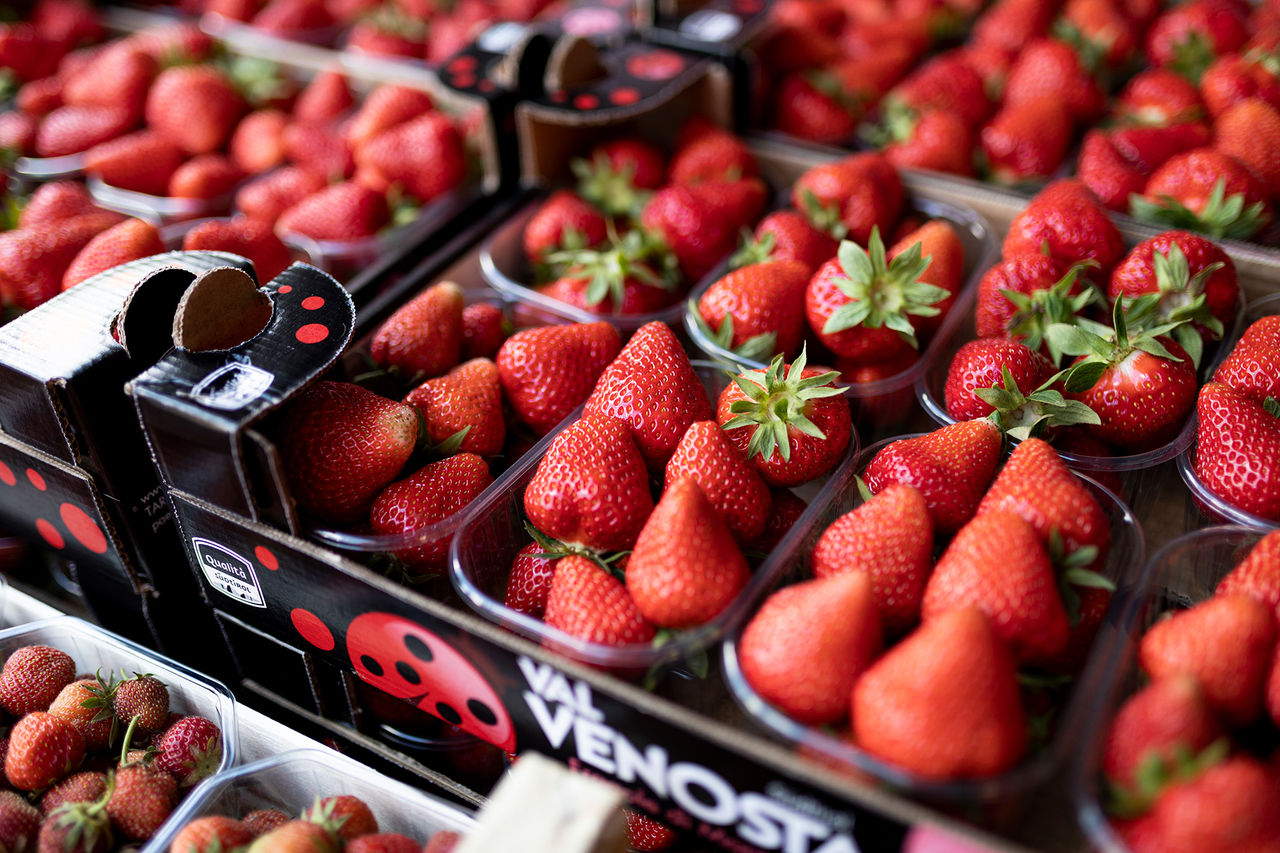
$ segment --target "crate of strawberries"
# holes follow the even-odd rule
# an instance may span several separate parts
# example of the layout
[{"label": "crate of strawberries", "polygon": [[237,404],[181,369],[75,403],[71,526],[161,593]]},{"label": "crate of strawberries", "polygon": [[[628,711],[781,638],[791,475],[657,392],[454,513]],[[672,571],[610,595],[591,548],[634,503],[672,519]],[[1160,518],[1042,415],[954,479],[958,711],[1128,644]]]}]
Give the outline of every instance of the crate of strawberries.
[{"label": "crate of strawberries", "polygon": [[225,686],[131,642],[72,617],[57,617],[0,632],[0,703],[13,722],[8,731],[4,766],[7,782],[3,844],[9,849],[23,849],[20,838],[37,839],[41,850],[119,851],[151,840],[199,782],[233,765],[237,752],[236,705]]}]

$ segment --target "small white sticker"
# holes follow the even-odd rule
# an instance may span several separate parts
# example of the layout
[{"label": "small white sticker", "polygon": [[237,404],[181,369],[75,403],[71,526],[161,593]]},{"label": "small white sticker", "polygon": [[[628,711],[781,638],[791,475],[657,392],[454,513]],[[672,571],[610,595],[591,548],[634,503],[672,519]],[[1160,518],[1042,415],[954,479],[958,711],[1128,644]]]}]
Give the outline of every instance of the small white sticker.
[{"label": "small white sticker", "polygon": [[193,388],[192,395],[201,404],[217,409],[228,410],[239,409],[263,395],[270,388],[275,376],[269,372],[249,364],[231,363],[225,365],[206,377]]},{"label": "small white sticker", "polygon": [[679,29],[683,34],[702,41],[710,42],[723,41],[737,34],[741,27],[741,22],[735,15],[715,10],[700,10],[688,16],[680,25]]},{"label": "small white sticker", "polygon": [[524,25],[513,22],[501,22],[487,29],[477,37],[476,43],[482,50],[492,53],[506,53],[520,40],[526,29]]},{"label": "small white sticker", "polygon": [[216,590],[246,605],[261,608],[267,607],[256,574],[250,561],[221,545],[208,539],[192,537],[192,543],[199,565],[210,585]]}]

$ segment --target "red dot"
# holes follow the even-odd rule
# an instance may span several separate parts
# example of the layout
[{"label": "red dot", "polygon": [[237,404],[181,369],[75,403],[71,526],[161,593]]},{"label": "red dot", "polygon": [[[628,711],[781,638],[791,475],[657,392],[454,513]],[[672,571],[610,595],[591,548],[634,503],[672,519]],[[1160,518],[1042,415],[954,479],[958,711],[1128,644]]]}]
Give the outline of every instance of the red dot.
[{"label": "red dot", "polygon": [[28,468],[26,472],[27,477],[30,483],[39,491],[44,491],[47,489],[47,485],[43,477],[33,469]]},{"label": "red dot", "polygon": [[478,90],[482,92],[491,92],[495,90],[496,85],[490,78],[485,78],[480,80],[477,86]]},{"label": "red dot", "polygon": [[278,571],[279,567],[278,560],[274,554],[264,546],[257,546],[254,550],[254,554],[259,563],[271,571]]},{"label": "red dot", "polygon": [[455,87],[462,88],[468,88],[476,85],[476,74],[464,71],[456,74],[452,78],[452,83]]},{"label": "red dot", "polygon": [[65,540],[53,524],[42,518],[38,518],[35,523],[36,529],[43,539],[51,546],[56,549],[61,549],[65,547]]},{"label": "red dot", "polygon": [[108,543],[105,535],[98,527],[91,516],[79,507],[69,503],[63,503],[60,507],[60,517],[74,538],[87,549],[93,553],[102,554],[107,553]]},{"label": "red dot", "polygon": [[628,105],[633,104],[639,101],[641,97],[641,93],[636,89],[632,87],[622,87],[612,91],[609,95],[609,100],[616,105]]},{"label": "red dot", "polygon": [[301,306],[307,310],[316,310],[322,307],[325,303],[324,297],[319,296],[310,296],[301,301]]},{"label": "red dot", "polygon": [[464,55],[455,58],[448,63],[447,69],[452,72],[456,72],[474,70],[477,65],[477,57],[470,55]]},{"label": "red dot", "polygon": [[576,108],[584,110],[594,109],[599,106],[599,99],[596,95],[588,93],[578,95],[574,98],[573,103]]},{"label": "red dot", "polygon": [[641,54],[630,57],[626,63],[627,70],[635,77],[648,80],[665,80],[677,76],[686,66],[686,61],[678,54],[672,51],[658,49],[645,54]]},{"label": "red dot", "polygon": [[5,485],[12,486],[16,485],[16,477],[11,469],[3,463],[0,463],[0,482],[3,482]]},{"label": "red dot", "polygon": [[292,291],[292,285],[283,285],[278,288],[278,292],[282,294],[286,294]]},{"label": "red dot", "polygon": [[300,608],[296,608],[291,611],[290,617],[293,624],[300,636],[313,646],[324,651],[332,651],[336,644],[332,633],[316,615],[307,610]]},{"label": "red dot", "polygon": [[295,335],[298,341],[307,344],[319,343],[327,338],[329,334],[328,328],[322,324],[314,323],[312,324],[307,324],[299,328]]}]

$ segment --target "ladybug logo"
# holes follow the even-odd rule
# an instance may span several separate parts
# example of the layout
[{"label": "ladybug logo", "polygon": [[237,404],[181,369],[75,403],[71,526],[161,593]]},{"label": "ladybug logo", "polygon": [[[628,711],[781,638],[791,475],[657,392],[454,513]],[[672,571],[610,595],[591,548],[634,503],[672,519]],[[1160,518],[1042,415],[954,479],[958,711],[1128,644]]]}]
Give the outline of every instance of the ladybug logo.
[{"label": "ladybug logo", "polygon": [[358,616],[347,629],[347,650],[356,675],[372,686],[401,699],[411,701],[420,709],[509,752],[515,751],[515,726],[493,687],[465,657],[434,633],[411,621],[391,613],[370,612]]}]

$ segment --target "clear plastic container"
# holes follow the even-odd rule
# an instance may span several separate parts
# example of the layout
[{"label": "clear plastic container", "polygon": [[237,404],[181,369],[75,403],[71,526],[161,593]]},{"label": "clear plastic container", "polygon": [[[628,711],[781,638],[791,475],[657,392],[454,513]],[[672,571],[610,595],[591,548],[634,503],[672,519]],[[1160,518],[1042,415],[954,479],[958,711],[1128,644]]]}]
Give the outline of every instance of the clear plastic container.
[{"label": "clear plastic container", "polygon": [[242,817],[254,810],[275,808],[297,817],[319,797],[343,794],[357,796],[369,806],[377,820],[380,832],[399,832],[424,843],[435,831],[450,830],[465,834],[474,827],[474,818],[466,811],[378,773],[368,767],[329,749],[308,748],[292,750],[212,777],[197,787],[161,830],[142,849],[142,853],[167,853],[178,832],[195,818],[211,815]]},{"label": "clear plastic container", "polygon": [[[562,427],[580,417],[581,408],[552,433],[544,438],[490,490],[476,500],[454,539],[450,557],[450,578],[461,597],[481,615],[568,658],[623,674],[640,673],[685,662],[719,639],[743,619],[759,589],[774,573],[773,565],[787,552],[787,545],[849,476],[858,445],[856,429],[842,461],[825,477],[792,490],[809,505],[791,531],[757,569],[741,595],[714,620],[698,627],[675,633],[671,640],[657,647],[648,644],[608,645],[589,642],[570,635],[531,616],[507,608],[503,603],[510,566],[518,550],[530,540],[524,526],[523,494],[549,446]],[[713,404],[734,373],[722,365],[696,360],[693,364]]]},{"label": "clear plastic container", "polygon": [[[198,226],[210,221],[228,221],[233,217],[206,217],[195,219],[187,219],[162,225],[159,229],[161,239],[169,250],[181,250],[186,234]],[[312,247],[300,242],[299,244],[286,244],[292,253],[292,260],[305,263],[323,271],[328,271],[323,257],[319,257],[318,251],[313,255]]]},{"label": "clear plastic container", "polygon": [[50,181],[75,178],[83,174],[84,164],[84,152],[55,157],[17,157],[13,165],[13,172],[19,179],[29,181]]},{"label": "clear plastic container", "polygon": [[[989,826],[1002,827],[1017,821],[1038,798],[1045,796],[1045,787],[1064,770],[1079,736],[1091,692],[1086,688],[1110,659],[1115,645],[1125,637],[1119,617],[1141,570],[1146,548],[1141,527],[1129,508],[1111,492],[1082,476],[1102,505],[1110,521],[1112,544],[1103,572],[1117,587],[1077,683],[1055,723],[1055,732],[1040,752],[1031,755],[1007,773],[986,779],[939,781],[926,779],[865,752],[851,742],[822,729],[801,724],[768,703],[747,683],[738,660],[738,646],[746,619],[723,644],[724,674],[732,693],[751,720],[825,766],[842,768],[859,777],[946,812],[958,813]],[[808,566],[809,557],[823,531],[834,521],[862,503],[854,476],[863,471],[879,451],[898,438],[880,441],[863,450],[836,488],[793,529],[785,554],[770,562],[770,575],[754,588],[749,612],[754,613],[773,590],[813,576]]]},{"label": "clear plastic container", "polygon": [[217,199],[204,199],[157,196],[120,188],[107,184],[97,177],[88,177],[86,184],[95,203],[100,207],[140,218],[148,221],[163,223],[196,218],[206,218],[230,212],[233,194],[229,193]]},{"label": "clear plastic container", "polygon": [[149,673],[160,679],[168,688],[172,709],[183,714],[203,716],[217,724],[221,731],[223,753],[218,773],[235,765],[238,751],[238,734],[235,698],[222,683],[131,641],[75,617],[59,616],[0,631],[0,659],[5,659],[20,647],[36,644],[54,647],[70,655],[75,662],[77,673],[114,672],[118,678],[120,671]]},{"label": "clear plastic container", "polygon": [[1219,526],[1194,531],[1167,543],[1154,554],[1142,572],[1136,592],[1125,605],[1119,620],[1120,638],[1104,667],[1094,671],[1095,679],[1089,683],[1089,706],[1074,769],[1074,791],[1079,822],[1094,850],[1119,853],[1128,849],[1110,825],[1099,798],[1099,778],[1102,752],[1110,722],[1126,698],[1138,690],[1145,681],[1136,660],[1137,647],[1144,632],[1166,612],[1188,608],[1211,597],[1219,581],[1237,565],[1264,533],[1237,526]]},{"label": "clear plastic container", "polygon": [[[1280,520],[1267,519],[1236,507],[1213,492],[1196,476],[1194,469],[1195,442],[1198,424],[1194,411],[1186,429],[1190,434],[1187,444],[1177,458],[1177,470],[1187,489],[1185,520],[1189,530],[1206,524],[1237,524],[1264,530],[1280,527]],[[1280,315],[1280,292],[1252,302],[1245,307],[1242,320],[1234,340],[1238,340],[1248,326],[1266,316]],[[1224,347],[1219,360],[1215,363],[1214,368],[1229,354],[1229,349]]]},{"label": "clear plastic container", "polygon": [[[975,211],[923,197],[914,197],[910,202],[908,213],[922,214],[930,219],[942,219],[953,225],[963,244],[965,255],[965,284],[937,331],[924,346],[921,357],[910,367],[890,377],[863,383],[842,383],[855,406],[855,415],[859,414],[859,403],[865,404],[870,416],[872,401],[890,399],[899,394],[914,396],[914,386],[942,357],[947,344],[965,317],[971,315],[976,297],[978,281],[999,255],[999,241],[989,222]],[[690,293],[683,312],[685,329],[694,343],[711,358],[740,366],[744,370],[765,368],[765,363],[744,358],[720,346],[710,339],[699,325],[695,306],[709,287],[729,271],[727,263],[719,266]],[[811,362],[820,363],[821,359],[811,344],[809,351]],[[886,418],[877,418],[875,426],[887,426]]]}]

